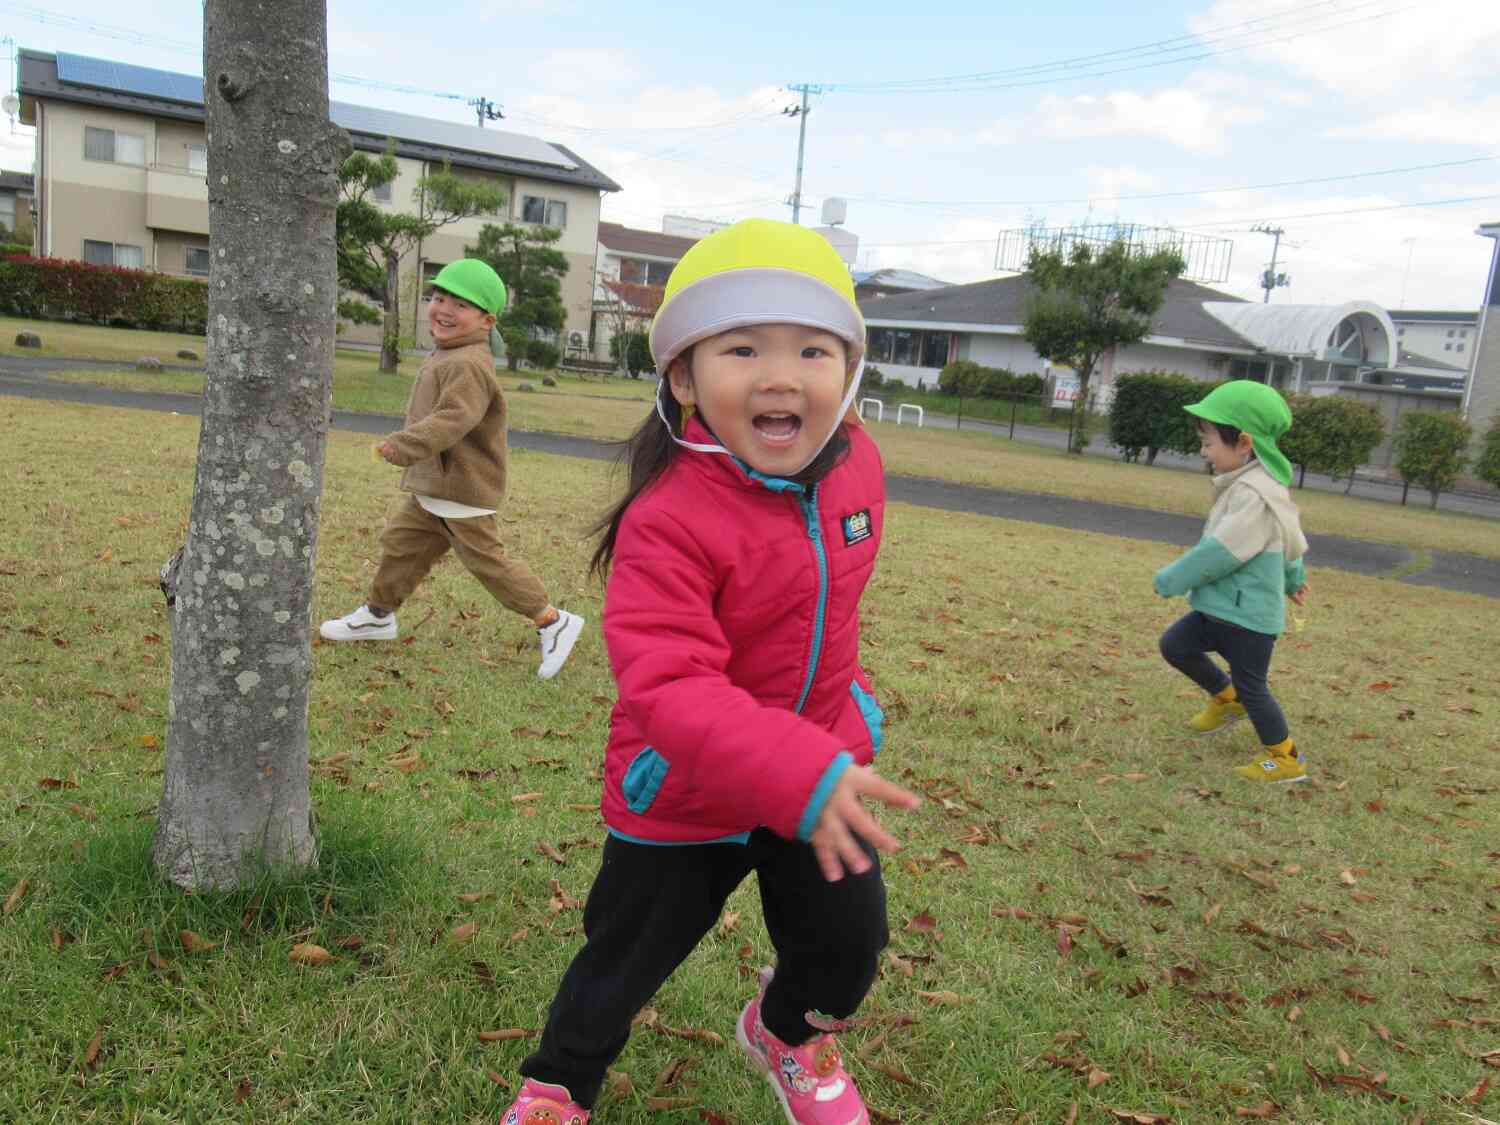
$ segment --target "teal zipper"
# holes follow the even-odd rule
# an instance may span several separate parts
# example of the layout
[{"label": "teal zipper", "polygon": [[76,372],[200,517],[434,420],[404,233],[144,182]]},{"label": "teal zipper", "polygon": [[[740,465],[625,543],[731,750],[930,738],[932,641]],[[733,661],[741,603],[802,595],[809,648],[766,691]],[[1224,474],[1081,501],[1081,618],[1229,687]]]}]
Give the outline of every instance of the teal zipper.
[{"label": "teal zipper", "polygon": [[813,545],[818,568],[818,594],[813,637],[806,680],[793,711],[800,714],[811,691],[821,655],[829,584],[828,563],[817,506],[818,485],[814,485],[809,495],[799,499],[807,527],[808,535]]}]

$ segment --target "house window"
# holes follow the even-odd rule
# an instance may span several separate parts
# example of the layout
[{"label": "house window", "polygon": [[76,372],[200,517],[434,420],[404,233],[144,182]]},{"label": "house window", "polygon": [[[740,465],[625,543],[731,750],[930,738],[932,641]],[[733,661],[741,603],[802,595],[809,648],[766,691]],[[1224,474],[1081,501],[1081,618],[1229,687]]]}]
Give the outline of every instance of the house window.
[{"label": "house window", "polygon": [[567,226],[567,205],[565,201],[551,200],[536,196],[522,196],[522,213],[521,217],[523,222],[549,226],[561,229]]},{"label": "house window", "polygon": [[1456,345],[1454,350],[1459,353],[1464,352],[1466,345],[1461,342]]},{"label": "house window", "polygon": [[1446,337],[1450,338],[1454,337],[1455,333],[1454,329],[1451,328],[1446,331]]},{"label": "house window", "polygon": [[1467,336],[1467,329],[1460,329],[1457,336],[1461,339],[1465,339]]},{"label": "house window", "polygon": [[945,332],[890,328],[872,328],[868,332],[867,357],[871,362],[938,368],[947,365],[951,333]]},{"label": "house window", "polygon": [[1445,342],[1444,347],[1444,351],[1451,351],[1453,347],[1452,342]]},{"label": "house window", "polygon": [[145,142],[143,136],[121,133],[114,130],[85,127],[84,159],[144,166],[145,162]]},{"label": "house window", "polygon": [[388,182],[376,185],[371,188],[371,197],[376,202],[389,204],[392,200],[392,182]]},{"label": "house window", "polygon": [[207,175],[207,147],[202,145],[188,145],[187,150],[187,164],[189,173]]},{"label": "house window", "polygon": [[8,194],[0,194],[0,226],[8,232],[14,231],[16,211],[16,196]]},{"label": "house window", "polygon": [[1405,333],[1406,329],[1403,327],[1397,327],[1397,337],[1403,337]]},{"label": "house window", "polygon": [[210,269],[210,256],[208,247],[198,247],[188,246],[185,251],[185,273],[196,276],[208,276]]},{"label": "house window", "polygon": [[109,242],[92,240],[83,240],[83,261],[96,265],[138,269],[143,268],[144,264],[143,249],[139,246],[124,244],[114,244]]},{"label": "house window", "polygon": [[626,283],[665,286],[673,268],[673,263],[655,262],[642,259],[622,258],[620,265],[620,280]]}]

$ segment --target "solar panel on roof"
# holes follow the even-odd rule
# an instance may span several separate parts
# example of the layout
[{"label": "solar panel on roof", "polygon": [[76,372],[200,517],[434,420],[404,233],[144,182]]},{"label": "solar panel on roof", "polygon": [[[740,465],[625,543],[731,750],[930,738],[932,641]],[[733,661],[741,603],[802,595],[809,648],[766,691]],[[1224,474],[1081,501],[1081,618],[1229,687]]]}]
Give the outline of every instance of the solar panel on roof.
[{"label": "solar panel on roof", "polygon": [[59,52],[56,56],[58,79],[63,82],[142,96],[159,98],[194,105],[203,104],[202,79],[194,76],[67,53]]},{"label": "solar panel on roof", "polygon": [[[574,171],[579,170],[579,164],[540,138],[338,102],[330,102],[330,118],[337,124],[352,131],[534,163]],[[61,52],[56,55],[58,77],[61,82],[140,96],[169,100],[195,106],[203,106],[203,80],[195,76]]]},{"label": "solar panel on roof", "polygon": [[330,117],[337,124],[346,129],[382,137],[441,146],[505,158],[516,159],[572,170],[580,167],[553,146],[538,138],[469,125],[334,101],[330,105]]}]

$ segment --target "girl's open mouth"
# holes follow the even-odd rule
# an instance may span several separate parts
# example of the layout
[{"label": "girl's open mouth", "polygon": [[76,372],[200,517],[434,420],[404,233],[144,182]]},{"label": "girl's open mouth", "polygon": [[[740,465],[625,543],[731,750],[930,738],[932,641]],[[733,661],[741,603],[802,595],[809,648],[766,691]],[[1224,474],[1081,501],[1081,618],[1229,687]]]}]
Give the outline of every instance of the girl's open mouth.
[{"label": "girl's open mouth", "polygon": [[775,444],[788,443],[795,439],[801,428],[801,418],[794,414],[769,413],[755,416],[752,423],[757,436],[766,441]]}]

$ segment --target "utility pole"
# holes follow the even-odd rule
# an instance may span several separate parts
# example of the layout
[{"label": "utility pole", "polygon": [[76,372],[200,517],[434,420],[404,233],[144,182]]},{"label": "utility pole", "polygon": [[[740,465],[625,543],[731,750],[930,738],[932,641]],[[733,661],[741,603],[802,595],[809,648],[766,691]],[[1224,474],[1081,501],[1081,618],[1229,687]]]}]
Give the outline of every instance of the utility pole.
[{"label": "utility pole", "polygon": [[1268,303],[1273,288],[1288,286],[1290,278],[1285,274],[1276,273],[1276,265],[1280,242],[1285,232],[1283,228],[1264,225],[1257,225],[1251,228],[1252,232],[1262,233],[1273,236],[1273,253],[1269,267],[1262,274],[1260,286],[1264,291],[1263,303]]},{"label": "utility pole", "polygon": [[792,220],[794,224],[800,223],[800,213],[802,206],[802,185],[804,162],[807,116],[810,112],[809,94],[823,92],[823,87],[804,83],[797,85],[792,85],[787,88],[802,95],[800,105],[786,106],[781,113],[786,116],[799,118],[799,138],[794,191],[788,201],[794,210]]},{"label": "utility pole", "polygon": [[466,104],[476,109],[477,123],[480,128],[484,127],[486,120],[496,120],[503,119],[503,111],[489,99],[482,97],[469,100]]}]

